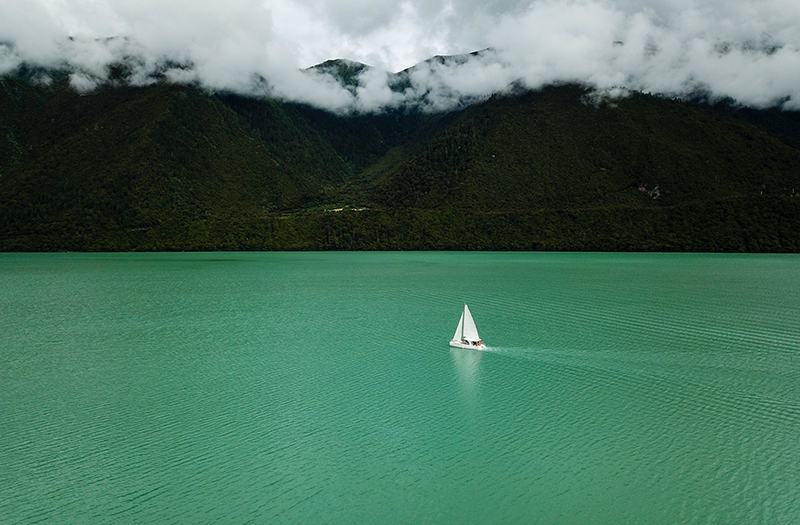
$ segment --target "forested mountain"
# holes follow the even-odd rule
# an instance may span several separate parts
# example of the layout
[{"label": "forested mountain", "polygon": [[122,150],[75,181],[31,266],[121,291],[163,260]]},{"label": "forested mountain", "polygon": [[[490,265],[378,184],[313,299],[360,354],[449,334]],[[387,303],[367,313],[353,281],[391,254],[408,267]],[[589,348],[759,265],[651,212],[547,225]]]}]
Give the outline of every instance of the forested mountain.
[{"label": "forested mountain", "polygon": [[[800,251],[800,120],[796,113],[674,100],[640,93],[609,101],[578,85],[558,85],[531,92],[519,89],[445,113],[431,113],[407,106],[383,112],[337,114],[295,103],[223,93],[209,93],[198,87],[161,82],[142,88],[115,81],[84,95],[70,88],[66,73],[49,72],[45,83],[36,69],[24,68],[0,79],[0,250],[503,249],[603,250]],[[363,68],[357,63],[333,61],[317,66],[352,87]]]}]

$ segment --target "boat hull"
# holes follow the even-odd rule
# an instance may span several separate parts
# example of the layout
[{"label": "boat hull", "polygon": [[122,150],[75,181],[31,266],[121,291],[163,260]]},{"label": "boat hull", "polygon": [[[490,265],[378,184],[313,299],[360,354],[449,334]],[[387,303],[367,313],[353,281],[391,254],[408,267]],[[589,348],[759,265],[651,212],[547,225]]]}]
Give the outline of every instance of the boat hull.
[{"label": "boat hull", "polygon": [[468,343],[466,344],[459,341],[450,341],[450,347],[469,349],[476,350],[483,350],[487,348],[485,344],[475,345]]}]

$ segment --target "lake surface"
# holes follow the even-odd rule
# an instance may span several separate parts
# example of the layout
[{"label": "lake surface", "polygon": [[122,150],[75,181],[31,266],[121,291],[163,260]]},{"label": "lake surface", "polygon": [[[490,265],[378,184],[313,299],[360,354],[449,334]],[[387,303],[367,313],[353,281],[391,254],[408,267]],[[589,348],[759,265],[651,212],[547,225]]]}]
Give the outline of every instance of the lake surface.
[{"label": "lake surface", "polygon": [[[0,522],[114,523],[609,523],[797,523],[800,505],[800,256],[668,254],[388,253],[0,254]],[[453,349],[447,345],[467,301],[489,352]]]}]

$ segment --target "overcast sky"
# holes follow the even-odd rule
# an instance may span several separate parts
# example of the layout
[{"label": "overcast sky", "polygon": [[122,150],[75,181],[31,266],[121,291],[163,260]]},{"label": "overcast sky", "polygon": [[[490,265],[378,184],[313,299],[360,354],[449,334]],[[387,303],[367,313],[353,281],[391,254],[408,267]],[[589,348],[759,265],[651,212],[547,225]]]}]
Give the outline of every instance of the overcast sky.
[{"label": "overcast sky", "polygon": [[[0,75],[27,61],[49,66],[68,64],[80,70],[71,78],[76,88],[89,90],[105,77],[105,65],[124,56],[137,56],[137,82],[146,82],[148,74],[168,60],[191,65],[191,70],[175,69],[166,72],[174,81],[199,81],[208,88],[267,93],[334,109],[378,110],[423,95],[433,109],[445,109],[458,101],[500,91],[515,81],[532,88],[556,81],[577,81],[596,86],[601,92],[622,93],[627,89],[678,95],[702,89],[716,96],[730,96],[745,104],[759,106],[779,104],[800,110],[800,0],[449,0],[224,0],[2,0],[0,12]],[[344,90],[327,76],[301,73],[301,69],[332,58],[346,58],[376,67],[362,76],[356,93]],[[435,55],[459,54],[488,48],[493,50],[464,63],[426,66],[413,71],[411,88],[403,95],[388,90],[386,73],[400,71]]]}]

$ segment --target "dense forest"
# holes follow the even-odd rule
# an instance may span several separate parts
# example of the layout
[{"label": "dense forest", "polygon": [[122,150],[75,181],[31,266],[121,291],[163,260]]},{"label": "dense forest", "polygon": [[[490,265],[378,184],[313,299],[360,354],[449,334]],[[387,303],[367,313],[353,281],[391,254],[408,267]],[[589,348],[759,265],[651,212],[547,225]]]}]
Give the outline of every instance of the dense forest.
[{"label": "dense forest", "polygon": [[409,106],[373,114],[335,114],[296,103],[206,91],[198,87],[160,82],[141,88],[113,81],[85,95],[70,88],[67,73],[49,72],[49,83],[38,81],[40,70],[24,67],[0,79],[0,251],[258,250],[575,250],[800,252],[800,118],[797,113],[737,107],[733,102],[685,101],[639,93],[617,100],[603,100],[581,85],[554,85],[535,91],[517,89],[446,113],[427,113]]}]

